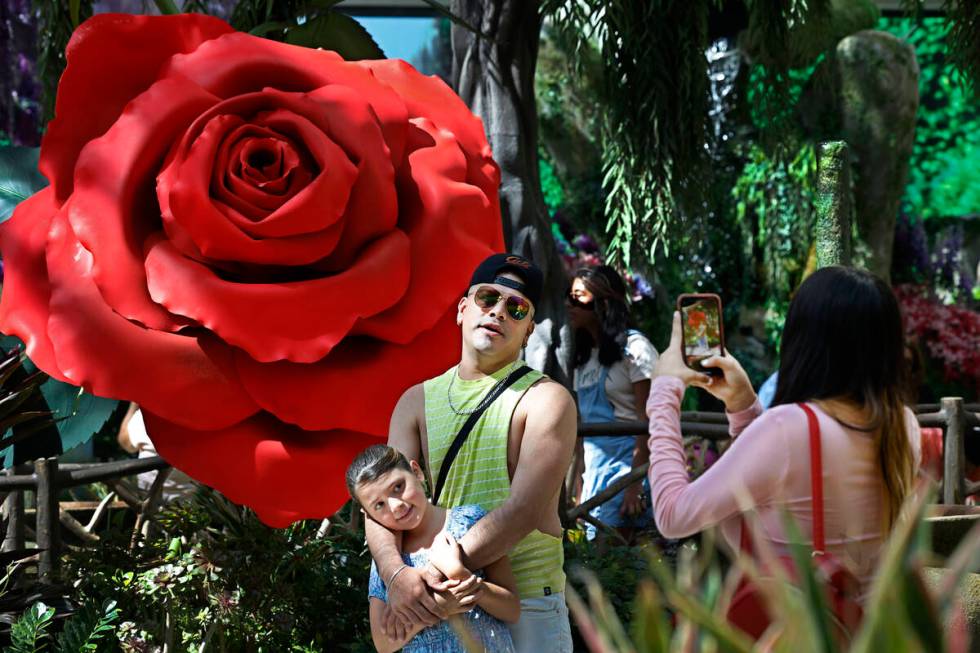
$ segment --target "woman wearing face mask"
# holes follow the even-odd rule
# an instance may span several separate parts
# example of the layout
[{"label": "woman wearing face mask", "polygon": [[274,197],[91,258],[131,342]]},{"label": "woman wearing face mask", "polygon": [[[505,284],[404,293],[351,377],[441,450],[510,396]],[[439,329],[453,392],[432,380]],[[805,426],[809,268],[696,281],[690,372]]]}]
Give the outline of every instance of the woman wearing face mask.
[{"label": "woman wearing face mask", "polygon": [[[574,383],[582,423],[642,420],[650,385],[651,372],[657,359],[657,351],[645,336],[633,328],[626,297],[626,286],[617,272],[609,266],[583,267],[575,272],[568,300],[571,323],[575,330],[576,348]],[[581,501],[587,501],[649,458],[644,436],[584,437],[582,444],[583,471]],[[649,492],[645,482],[638,481],[589,513],[594,518],[618,530],[627,541],[631,541],[636,530],[650,525]],[[595,525],[587,524],[587,536],[593,540],[597,532]]]}]

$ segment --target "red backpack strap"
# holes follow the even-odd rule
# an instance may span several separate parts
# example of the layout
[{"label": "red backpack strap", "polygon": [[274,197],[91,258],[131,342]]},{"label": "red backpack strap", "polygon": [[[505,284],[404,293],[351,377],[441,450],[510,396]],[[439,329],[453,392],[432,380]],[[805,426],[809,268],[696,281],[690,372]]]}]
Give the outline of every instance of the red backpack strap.
[{"label": "red backpack strap", "polygon": [[812,504],[813,534],[813,542],[814,552],[821,554],[825,552],[824,512],[822,473],[822,458],[819,422],[815,413],[807,404],[800,402],[799,406],[806,413],[809,431]]}]

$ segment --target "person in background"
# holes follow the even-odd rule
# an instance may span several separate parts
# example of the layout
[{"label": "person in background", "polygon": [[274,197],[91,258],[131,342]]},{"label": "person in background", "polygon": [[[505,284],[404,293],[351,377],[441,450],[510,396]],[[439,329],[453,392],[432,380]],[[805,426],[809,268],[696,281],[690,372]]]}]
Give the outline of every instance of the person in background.
[{"label": "person in background", "polygon": [[[157,456],[155,448],[147,433],[141,410],[135,403],[131,403],[121,423],[116,442],[128,453],[137,454],[138,458],[147,458]],[[194,480],[174,467],[164,483],[161,498],[167,502],[191,496],[195,491],[197,486]],[[144,492],[148,492],[157,476],[157,471],[143,472],[137,476],[137,486]]]},{"label": "person in background", "polygon": [[[670,347],[661,355],[647,405],[650,435],[650,475],[656,524],[666,537],[684,537],[718,524],[724,539],[734,551],[740,548],[744,510],[756,510],[761,531],[777,555],[787,553],[788,536],[784,529],[783,512],[795,519],[804,537],[811,541],[813,524],[808,418],[801,402],[816,414],[822,444],[825,530],[827,551],[852,568],[866,597],[885,540],[907,496],[912,493],[920,461],[920,431],[912,411],[904,405],[906,367],[901,317],[897,301],[888,284],[868,272],[844,267],[826,267],[815,272],[801,286],[790,305],[783,334],[781,363],[773,408],[763,412],[744,370],[731,354],[705,360],[703,365],[720,369],[724,376],[713,378],[690,369],[684,362],[680,316],[675,314]],[[733,443],[713,466],[693,482],[689,480],[680,429],[680,401],[687,384],[703,388],[726,403]]]},{"label": "person in background", "polygon": [[[612,267],[604,266],[578,268],[574,275],[568,299],[570,320],[575,332],[576,353],[574,379],[581,422],[586,423],[642,420],[653,368],[659,354],[646,337],[634,328],[627,301],[627,290],[622,278]],[[582,438],[580,459],[584,462],[580,502],[587,501],[637,466],[647,463],[646,435],[618,437],[593,436]],[[590,516],[618,530],[627,541],[632,541],[636,531],[650,525],[649,486],[641,480],[629,486],[610,500],[591,510]],[[586,529],[588,539],[596,538],[597,528],[589,522]]]}]

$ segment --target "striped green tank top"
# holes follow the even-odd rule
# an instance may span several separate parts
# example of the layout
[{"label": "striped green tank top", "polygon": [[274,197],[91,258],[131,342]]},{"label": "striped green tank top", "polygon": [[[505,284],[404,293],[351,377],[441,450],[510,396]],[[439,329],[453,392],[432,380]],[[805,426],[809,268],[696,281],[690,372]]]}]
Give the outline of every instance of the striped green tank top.
[{"label": "striped green tank top", "polygon": [[[500,506],[510,496],[510,482],[507,463],[508,434],[514,410],[524,393],[545,375],[532,370],[506,390],[486,410],[476,423],[452,464],[440,497],[440,505],[447,509],[469,504],[478,504],[488,512]],[[519,363],[507,366],[486,378],[468,381],[456,378],[456,367],[423,384],[430,470],[433,479],[437,479],[446,453],[469,415],[456,415],[447,398],[451,386],[452,404],[458,411],[473,410],[495,383],[507,376]],[[547,596],[564,590],[563,549],[561,539],[535,529],[514,547],[509,556],[517,583],[519,596],[523,599]]]}]

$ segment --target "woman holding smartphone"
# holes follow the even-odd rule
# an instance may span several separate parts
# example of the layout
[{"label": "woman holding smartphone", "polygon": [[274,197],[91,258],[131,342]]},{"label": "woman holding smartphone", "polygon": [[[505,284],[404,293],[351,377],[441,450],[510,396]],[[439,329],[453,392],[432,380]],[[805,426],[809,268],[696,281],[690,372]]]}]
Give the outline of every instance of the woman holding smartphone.
[{"label": "woman holding smartphone", "polygon": [[[773,408],[764,412],[741,365],[730,354],[706,359],[700,364],[720,370],[722,376],[710,377],[685,365],[681,317],[675,313],[671,343],[660,359],[646,408],[649,419],[650,476],[656,524],[667,537],[684,537],[719,523],[723,537],[734,550],[740,548],[743,510],[755,509],[763,535],[778,554],[786,552],[787,538],[780,513],[785,510],[795,519],[805,538],[812,538],[812,499],[808,419],[799,403],[806,403],[817,416],[823,458],[824,522],[827,551],[849,565],[861,584],[861,599],[866,595],[882,544],[912,488],[920,460],[919,428],[912,412],[903,405],[904,356],[901,316],[895,296],[885,282],[866,271],[832,266],[816,271],[801,285],[790,306],[782,339],[782,356]],[[680,401],[687,384],[703,388],[726,404],[733,443],[715,464],[697,480],[689,482],[680,428]]]},{"label": "woman holding smartphone", "polygon": [[[633,327],[627,301],[626,286],[619,274],[609,266],[582,267],[575,272],[568,300],[571,321],[576,337],[576,355],[574,381],[582,423],[641,420],[657,353],[649,340]],[[581,501],[586,501],[629,472],[634,466],[646,463],[648,455],[643,436],[596,436],[583,439],[580,460],[584,461]],[[632,539],[635,530],[650,525],[648,487],[638,481],[589,513],[592,517],[616,529],[628,541]],[[593,524],[587,524],[587,537],[592,540],[598,532]]]}]

